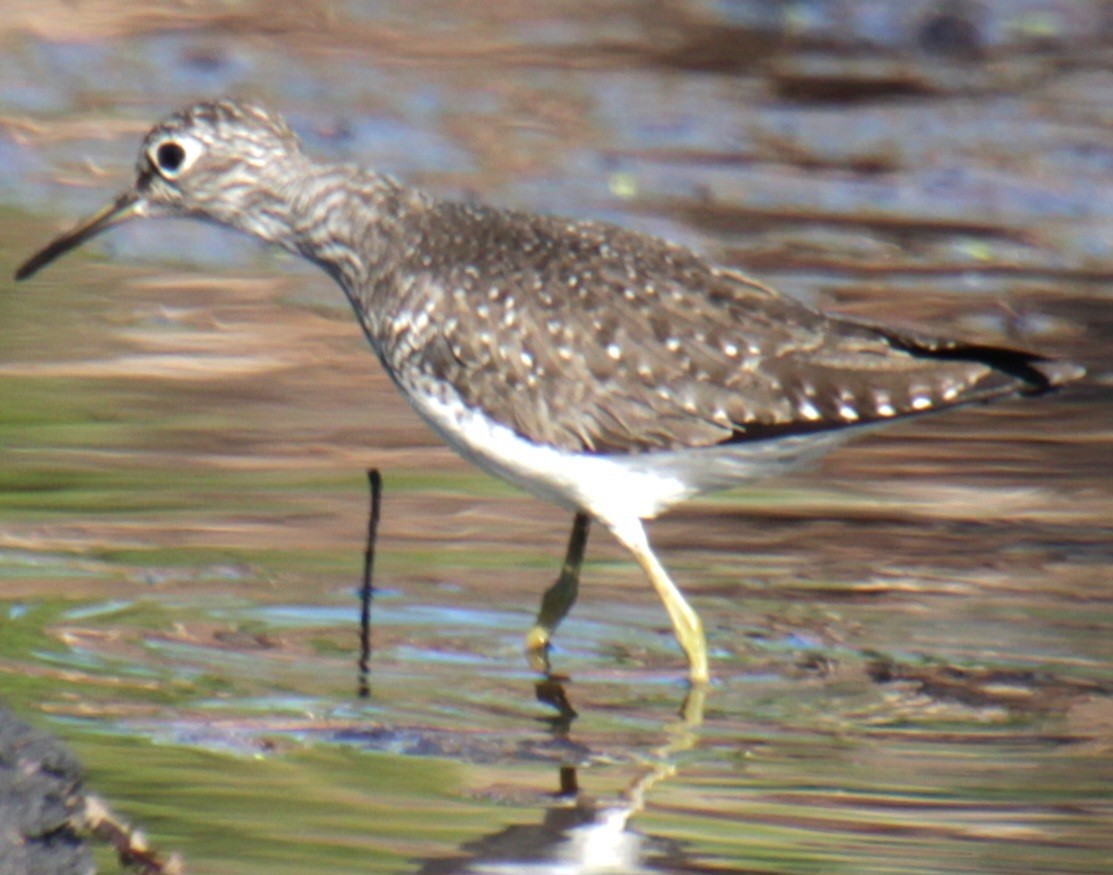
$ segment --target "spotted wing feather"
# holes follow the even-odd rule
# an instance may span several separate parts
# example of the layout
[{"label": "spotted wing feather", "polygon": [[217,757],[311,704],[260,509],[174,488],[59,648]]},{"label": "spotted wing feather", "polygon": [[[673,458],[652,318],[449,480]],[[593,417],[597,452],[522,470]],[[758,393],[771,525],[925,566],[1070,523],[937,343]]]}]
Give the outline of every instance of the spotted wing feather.
[{"label": "spotted wing feather", "polygon": [[436,203],[414,227],[420,238],[406,247],[391,294],[401,299],[393,311],[407,315],[382,324],[379,344],[387,363],[403,381],[431,378],[452,384],[465,403],[533,441],[572,451],[623,453],[703,446],[860,425],[1049,385],[1035,356],[899,332],[821,314],[737,273],[712,268],[688,250],[602,223],[576,223],[460,204]]}]

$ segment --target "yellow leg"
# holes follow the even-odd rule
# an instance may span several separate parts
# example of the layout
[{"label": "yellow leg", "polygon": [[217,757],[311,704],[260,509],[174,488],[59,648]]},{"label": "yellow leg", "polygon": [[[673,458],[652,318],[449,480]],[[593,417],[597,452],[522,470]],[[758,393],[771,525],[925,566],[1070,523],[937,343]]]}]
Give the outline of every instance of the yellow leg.
[{"label": "yellow leg", "polygon": [[619,524],[608,523],[614,536],[631,551],[658,593],[669,615],[676,638],[688,658],[690,680],[695,684],[705,684],[709,679],[706,640],[700,618],[687,602],[651,549],[641,520],[626,520]]},{"label": "yellow leg", "polygon": [[574,518],[565,559],[559,577],[544,593],[539,611],[534,625],[526,637],[526,646],[532,661],[537,662],[543,669],[547,668],[545,655],[554,630],[569,612],[578,597],[579,577],[589,531],[591,517],[579,511]]}]

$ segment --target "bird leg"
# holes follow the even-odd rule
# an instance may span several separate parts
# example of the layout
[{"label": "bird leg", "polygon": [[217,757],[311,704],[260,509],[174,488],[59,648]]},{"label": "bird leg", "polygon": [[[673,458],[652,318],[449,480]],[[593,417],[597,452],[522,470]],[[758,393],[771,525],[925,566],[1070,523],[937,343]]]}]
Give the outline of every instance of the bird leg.
[{"label": "bird leg", "polygon": [[686,654],[689,662],[689,676],[692,684],[706,684],[709,679],[706,641],[701,620],[685,599],[655,555],[651,548],[640,520],[634,519],[608,525],[615,537],[631,551],[657,591],[668,613],[678,642]]},{"label": "bird leg", "polygon": [[592,517],[583,512],[577,512],[574,518],[564,563],[557,579],[544,593],[535,623],[526,637],[526,647],[532,663],[541,670],[548,671],[547,653],[552,635],[555,629],[568,613],[577,599],[579,586],[579,577]]}]

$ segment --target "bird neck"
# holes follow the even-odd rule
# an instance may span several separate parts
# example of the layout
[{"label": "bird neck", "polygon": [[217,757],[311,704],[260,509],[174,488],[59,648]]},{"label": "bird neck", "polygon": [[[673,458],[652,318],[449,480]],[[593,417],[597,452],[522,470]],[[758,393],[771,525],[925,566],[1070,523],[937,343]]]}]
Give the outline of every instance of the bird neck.
[{"label": "bird neck", "polygon": [[287,236],[279,241],[285,248],[315,263],[336,279],[349,295],[364,293],[382,272],[399,235],[401,222],[415,194],[388,177],[372,173],[352,165],[313,165],[307,179],[303,178],[290,196],[290,225]]}]

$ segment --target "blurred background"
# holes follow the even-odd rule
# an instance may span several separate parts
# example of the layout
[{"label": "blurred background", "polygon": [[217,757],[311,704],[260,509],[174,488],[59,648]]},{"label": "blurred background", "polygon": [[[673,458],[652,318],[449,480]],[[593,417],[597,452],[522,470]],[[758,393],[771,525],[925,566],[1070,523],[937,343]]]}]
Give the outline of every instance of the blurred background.
[{"label": "blurred background", "polygon": [[[197,224],[165,221],[125,225],[21,285],[0,286],[0,701],[63,739],[85,764],[86,786],[194,872],[1106,872],[1111,855],[1113,552],[1110,380],[1113,272],[1113,5],[1101,0],[727,0],[575,2],[68,2],[4,0],[0,4],[0,260],[5,278],[46,240],[129,185],[141,136],[162,116],[200,98],[240,95],[281,110],[318,159],[361,162],[448,197],[615,222],[677,240],[824,309],[1025,347],[1086,364],[1088,382],[1056,397],[966,410],[877,432],[801,474],[695,503],[652,525],[654,544],[707,623],[716,678],[701,728],[677,722],[684,666],[657,598],[622,550],[599,531],[589,545],[580,603],[557,635],[554,662],[578,718],[536,682],[521,653],[522,638],[563,554],[568,518],[460,462],[419,423],[379,370],[337,288],[307,266],[246,239]],[[370,700],[354,697],[357,602],[371,465],[384,472]],[[591,841],[608,852],[596,869],[568,868]]]}]

